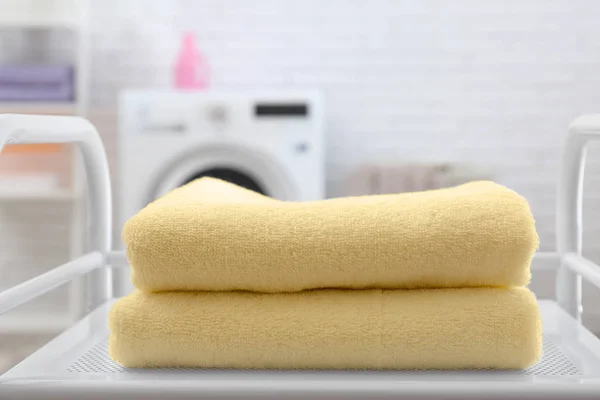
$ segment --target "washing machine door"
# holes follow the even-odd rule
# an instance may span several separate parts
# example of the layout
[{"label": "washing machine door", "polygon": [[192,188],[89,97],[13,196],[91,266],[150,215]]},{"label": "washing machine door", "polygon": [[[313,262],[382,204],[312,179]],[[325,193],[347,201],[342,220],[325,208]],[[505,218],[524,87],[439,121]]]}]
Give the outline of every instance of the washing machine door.
[{"label": "washing machine door", "polygon": [[177,158],[166,169],[150,197],[152,201],[176,188],[203,177],[211,177],[221,179],[268,196],[283,200],[298,200],[299,190],[290,171],[286,168],[283,162],[256,149],[244,147],[237,145],[221,145],[217,146],[203,146]]}]

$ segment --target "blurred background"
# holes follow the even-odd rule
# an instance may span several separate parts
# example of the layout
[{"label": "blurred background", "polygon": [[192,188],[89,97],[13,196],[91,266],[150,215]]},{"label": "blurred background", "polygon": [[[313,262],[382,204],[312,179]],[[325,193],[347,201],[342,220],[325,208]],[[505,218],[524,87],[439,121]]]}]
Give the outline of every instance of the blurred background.
[{"label": "blurred background", "polygon": [[[521,193],[529,200],[534,213],[543,251],[554,251],[556,182],[562,147],[569,123],[578,115],[600,110],[600,3],[592,0],[459,0],[285,1],[131,0],[0,0],[0,113],[83,115],[96,125],[104,141],[110,162],[115,204],[115,247],[119,247],[122,221],[157,196],[199,176],[216,176],[285,200],[309,200],[350,195],[405,192],[451,186],[472,180],[492,179]],[[71,259],[85,249],[85,187],[77,154],[68,146],[7,146],[0,159],[0,291]],[[7,369],[78,318],[83,287],[77,283],[51,293],[28,306],[0,317],[0,371]],[[591,146],[585,183],[584,255],[600,263],[600,155],[600,148]],[[553,276],[536,274],[532,287],[540,297],[554,296]],[[585,324],[600,333],[600,310],[587,307]],[[597,292],[585,287],[585,305],[600,300]]]}]

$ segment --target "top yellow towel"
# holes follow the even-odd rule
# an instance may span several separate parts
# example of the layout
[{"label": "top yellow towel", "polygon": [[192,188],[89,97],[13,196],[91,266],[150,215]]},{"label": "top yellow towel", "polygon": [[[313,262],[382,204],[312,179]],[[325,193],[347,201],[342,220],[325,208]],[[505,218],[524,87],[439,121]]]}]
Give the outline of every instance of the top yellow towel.
[{"label": "top yellow towel", "polygon": [[318,288],[429,288],[527,285],[530,278],[530,263],[538,244],[534,221],[527,201],[513,191],[492,182],[476,182],[448,189],[405,194],[369,196],[299,203],[278,201],[215,179],[203,178],[173,191],[149,205],[126,223],[123,234],[133,271],[133,282],[138,288],[148,291],[193,290],[243,290],[267,292],[287,292]]}]

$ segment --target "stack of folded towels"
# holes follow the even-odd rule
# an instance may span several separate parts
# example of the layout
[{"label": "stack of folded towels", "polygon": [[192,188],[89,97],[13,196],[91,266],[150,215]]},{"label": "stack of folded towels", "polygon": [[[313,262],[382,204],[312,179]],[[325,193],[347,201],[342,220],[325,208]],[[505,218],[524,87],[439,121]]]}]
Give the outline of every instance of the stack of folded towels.
[{"label": "stack of folded towels", "polygon": [[344,198],[302,203],[278,201],[216,179],[204,178],[177,189],[149,205],[126,223],[124,237],[137,291],[117,302],[110,314],[110,353],[113,359],[127,367],[182,367],[312,369],[455,369],[474,368],[519,369],[534,365],[541,355],[541,322],[535,297],[526,287],[530,278],[530,263],[539,242],[528,202],[513,191],[492,182],[475,182],[453,188],[415,193]]}]

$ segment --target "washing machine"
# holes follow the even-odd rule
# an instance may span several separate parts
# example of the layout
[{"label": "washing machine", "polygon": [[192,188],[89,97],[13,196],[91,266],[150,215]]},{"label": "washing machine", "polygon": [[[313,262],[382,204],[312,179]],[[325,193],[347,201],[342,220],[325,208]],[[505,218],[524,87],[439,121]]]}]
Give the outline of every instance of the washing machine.
[{"label": "washing machine", "polygon": [[117,209],[120,216],[119,227],[139,210],[155,199],[182,185],[204,176],[216,177],[278,199],[290,201],[306,201],[324,198],[324,113],[322,99],[318,92],[243,92],[238,93],[139,91],[128,91],[123,93],[120,100],[119,155],[120,200]]}]

